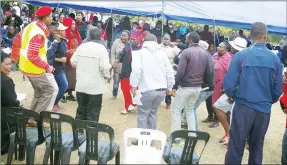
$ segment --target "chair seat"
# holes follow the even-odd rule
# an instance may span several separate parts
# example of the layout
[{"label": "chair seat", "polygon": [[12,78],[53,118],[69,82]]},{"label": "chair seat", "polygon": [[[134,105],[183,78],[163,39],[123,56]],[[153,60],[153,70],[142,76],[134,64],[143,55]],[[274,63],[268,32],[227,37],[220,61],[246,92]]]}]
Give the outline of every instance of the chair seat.
[{"label": "chair seat", "polygon": [[[63,147],[73,147],[74,142],[73,133],[71,132],[62,132],[62,143]],[[83,136],[78,136],[79,143],[80,145],[84,142],[86,138]],[[46,142],[49,143],[50,143],[51,139],[50,135],[49,137],[46,138]]]},{"label": "chair seat", "polygon": [[[106,157],[108,161],[111,160],[119,149],[119,146],[115,144],[112,145],[112,147],[113,155],[109,155],[110,151],[110,143],[106,141],[98,141],[98,153],[99,157]],[[86,152],[86,141],[80,145],[79,150],[80,154],[85,154]]]},{"label": "chair seat", "polygon": [[[37,142],[38,140],[38,129],[36,128],[26,128],[26,134],[28,143],[29,142]],[[15,132],[14,132],[10,134],[10,138],[13,139],[15,139]]]},{"label": "chair seat", "polygon": [[[183,150],[183,147],[177,147],[175,146],[171,148],[171,151],[169,157],[169,164],[180,164],[180,161]],[[199,158],[196,152],[195,153],[194,151],[193,156],[192,164],[198,164],[199,162]]]}]

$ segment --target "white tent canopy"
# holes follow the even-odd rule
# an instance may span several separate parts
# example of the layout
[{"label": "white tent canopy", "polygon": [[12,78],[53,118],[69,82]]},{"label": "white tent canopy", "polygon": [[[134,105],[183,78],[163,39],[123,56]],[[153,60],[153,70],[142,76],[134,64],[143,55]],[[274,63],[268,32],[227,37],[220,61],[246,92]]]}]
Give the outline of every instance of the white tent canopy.
[{"label": "white tent canopy", "polygon": [[268,26],[268,31],[279,34],[287,35],[286,1],[262,1],[250,2],[246,1],[230,2],[218,2],[190,1],[148,1],[144,2],[138,1],[100,1],[63,1],[59,0],[57,1],[25,1],[34,5],[47,5],[55,7],[64,7],[82,10],[98,11],[99,12],[120,14],[144,16],[154,16],[159,17],[162,13],[166,19],[173,20],[177,20],[195,23],[208,24],[215,24],[221,26],[227,26],[231,27],[249,29],[251,24],[255,22],[265,22]]}]

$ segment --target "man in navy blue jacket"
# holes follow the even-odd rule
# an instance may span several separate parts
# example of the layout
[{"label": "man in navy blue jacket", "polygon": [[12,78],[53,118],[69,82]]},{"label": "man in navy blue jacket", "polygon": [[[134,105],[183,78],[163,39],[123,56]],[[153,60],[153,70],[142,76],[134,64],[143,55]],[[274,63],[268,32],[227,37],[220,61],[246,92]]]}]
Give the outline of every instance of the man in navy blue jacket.
[{"label": "man in navy blue jacket", "polygon": [[228,71],[225,77],[223,88],[228,97],[233,99],[235,102],[234,108],[232,111],[232,118],[230,130],[230,136],[227,154],[226,155],[226,164],[241,164],[241,163],[247,136],[249,139],[249,159],[248,164],[262,164],[264,138],[269,125],[271,109],[272,104],[276,103],[282,93],[282,66],[280,60],[277,55],[276,55],[265,46],[267,38],[267,28],[264,23],[256,22],[251,27],[251,36],[252,44],[249,48],[235,54],[232,60]]}]

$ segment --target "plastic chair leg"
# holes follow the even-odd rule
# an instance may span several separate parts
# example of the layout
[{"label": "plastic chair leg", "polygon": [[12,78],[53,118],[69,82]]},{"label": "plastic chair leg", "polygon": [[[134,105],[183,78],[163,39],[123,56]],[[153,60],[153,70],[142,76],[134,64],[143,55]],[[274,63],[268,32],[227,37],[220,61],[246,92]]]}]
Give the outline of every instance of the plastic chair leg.
[{"label": "plastic chair leg", "polygon": [[56,165],[60,164],[60,158],[61,152],[60,151],[56,151],[55,149],[54,158],[54,164]]},{"label": "plastic chair leg", "polygon": [[64,148],[61,153],[61,160],[62,164],[70,164],[70,158],[72,150],[72,148]]},{"label": "plastic chair leg", "polygon": [[27,159],[26,157],[26,164],[29,165],[33,165],[34,163],[35,154],[36,146],[37,144],[33,142],[28,142],[26,150],[27,157],[26,155]]},{"label": "plastic chair leg", "polygon": [[27,146],[23,145],[19,145],[19,159],[17,160],[21,161],[24,161],[25,159],[25,147]]},{"label": "plastic chair leg", "polygon": [[[43,165],[47,165],[48,163],[49,155],[50,157],[50,161],[53,160],[53,152],[51,152],[51,150],[50,143],[46,143],[46,148],[43,160]],[[52,162],[49,163],[54,164]],[[50,156],[51,153],[52,156]]]},{"label": "plastic chair leg", "polygon": [[91,164],[90,163],[90,159],[88,158],[83,159],[85,160],[84,164],[87,165]]},{"label": "plastic chair leg", "polygon": [[116,155],[115,162],[116,165],[120,165],[120,151],[118,151]]},{"label": "plastic chair leg", "polygon": [[[7,161],[7,165],[11,165],[14,152],[15,151],[15,147],[14,140],[12,141],[11,139],[9,148],[8,152]],[[17,153],[17,150],[16,151]]]}]

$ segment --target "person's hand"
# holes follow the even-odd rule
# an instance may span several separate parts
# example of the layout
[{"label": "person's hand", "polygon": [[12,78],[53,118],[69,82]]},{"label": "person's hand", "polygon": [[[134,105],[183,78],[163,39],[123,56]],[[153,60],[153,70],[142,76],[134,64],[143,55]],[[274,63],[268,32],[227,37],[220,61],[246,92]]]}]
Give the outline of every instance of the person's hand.
[{"label": "person's hand", "polygon": [[173,88],[171,96],[175,97],[176,93],[176,90],[174,89]]},{"label": "person's hand", "polygon": [[75,50],[73,49],[71,49],[66,52],[70,54],[74,53]]},{"label": "person's hand", "polygon": [[113,63],[113,67],[117,67],[117,66],[119,62],[117,60]]},{"label": "person's hand", "polygon": [[172,91],[168,89],[166,89],[166,95],[171,96],[172,95]]},{"label": "person's hand", "polygon": [[46,71],[49,73],[53,73],[55,70],[53,66],[49,66],[49,69]]},{"label": "person's hand", "polygon": [[231,104],[235,101],[231,98],[227,98],[229,99],[227,101]]},{"label": "person's hand", "polygon": [[56,41],[61,42],[61,39],[59,34],[54,34],[54,36],[53,36],[55,40],[58,40]]},{"label": "person's hand", "polygon": [[136,88],[134,87],[132,87],[131,92],[133,95],[134,98],[136,94]]}]

